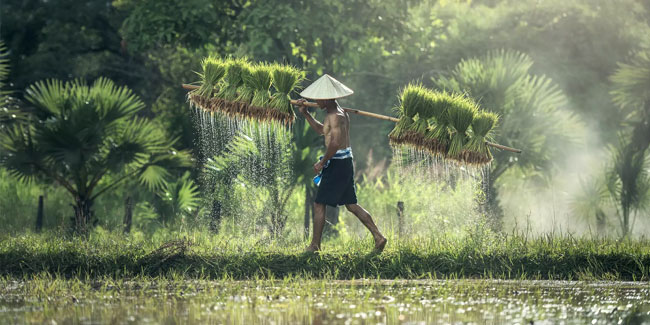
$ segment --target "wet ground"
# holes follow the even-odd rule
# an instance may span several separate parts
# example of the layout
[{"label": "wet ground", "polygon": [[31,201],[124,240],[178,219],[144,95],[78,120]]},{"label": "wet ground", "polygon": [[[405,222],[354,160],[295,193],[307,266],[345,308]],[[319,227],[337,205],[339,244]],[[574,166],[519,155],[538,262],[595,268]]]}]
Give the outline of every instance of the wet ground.
[{"label": "wet ground", "polygon": [[117,283],[106,281],[4,281],[0,290],[0,324],[26,323],[69,324],[138,324],[149,323],[172,324],[255,324],[441,324],[454,323],[497,324],[650,324],[650,284],[645,282],[498,281],[494,280],[435,280],[401,281],[369,280],[347,281],[294,279],[285,281],[186,281],[124,281]]}]

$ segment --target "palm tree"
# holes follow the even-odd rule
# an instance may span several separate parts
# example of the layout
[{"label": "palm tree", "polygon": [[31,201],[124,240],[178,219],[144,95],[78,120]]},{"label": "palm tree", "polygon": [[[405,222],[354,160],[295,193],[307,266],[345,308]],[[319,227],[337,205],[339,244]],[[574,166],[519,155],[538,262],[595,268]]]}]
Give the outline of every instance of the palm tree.
[{"label": "palm tree", "polygon": [[164,133],[151,122],[135,115],[145,106],[127,87],[118,87],[108,79],[100,78],[90,86],[79,80],[68,82],[53,80],[38,82],[27,89],[26,100],[31,104],[30,123],[18,124],[5,129],[0,135],[0,162],[14,177],[24,182],[38,181],[55,183],[65,188],[74,199],[74,229],[80,233],[86,233],[93,214],[92,209],[93,203],[99,196],[114,189],[128,179],[135,179],[152,190],[162,188],[172,166],[184,167],[189,166],[190,161],[188,152],[173,150],[174,142],[166,138]]},{"label": "palm tree", "polygon": [[612,149],[613,162],[607,178],[607,187],[612,199],[620,223],[621,233],[623,237],[628,236],[634,226],[634,222],[631,217],[636,215],[650,206],[650,163],[645,150],[638,150],[634,142],[634,138],[621,137],[620,145]]},{"label": "palm tree", "polygon": [[24,122],[26,115],[20,110],[19,103],[15,98],[11,96],[11,91],[5,90],[7,80],[10,70],[9,60],[7,57],[7,49],[4,42],[0,41],[0,130],[13,122]]},{"label": "palm tree", "polygon": [[596,235],[602,235],[606,234],[607,218],[605,211],[610,201],[610,196],[604,175],[598,175],[587,179],[580,179],[580,189],[573,194],[570,200],[570,208],[573,215],[583,218],[588,221],[595,219],[596,223]]},{"label": "palm tree", "polygon": [[213,190],[211,201],[220,203],[220,208],[232,215],[241,215],[242,202],[234,195],[238,187],[248,195],[246,201],[262,203],[262,210],[249,213],[260,213],[271,235],[277,238],[283,231],[287,222],[286,206],[291,195],[296,187],[296,183],[291,174],[292,157],[290,139],[290,135],[285,133],[282,126],[264,126],[251,122],[253,126],[240,129],[221,152],[206,162],[205,171],[212,184],[207,187]]},{"label": "palm tree", "polygon": [[433,80],[438,87],[448,90],[467,94],[479,100],[482,108],[496,113],[501,117],[495,137],[496,142],[512,147],[525,149],[520,155],[514,156],[502,151],[493,151],[494,158],[486,186],[489,192],[487,206],[490,215],[495,218],[494,227],[500,230],[502,213],[495,184],[500,177],[512,168],[517,168],[529,177],[544,177],[555,165],[556,159],[563,156],[575,139],[570,135],[580,125],[575,117],[562,109],[567,103],[567,99],[557,86],[548,77],[532,75],[530,71],[534,61],[525,54],[514,51],[491,51],[483,57],[462,60],[451,72],[448,77],[441,76]]},{"label": "palm tree", "polygon": [[626,118],[625,121],[631,130],[627,143],[623,143],[614,155],[613,182],[612,192],[616,195],[620,210],[622,235],[626,237],[631,230],[630,215],[644,208],[648,199],[650,183],[648,176],[647,150],[650,145],[650,52],[641,52],[636,54],[630,63],[619,63],[619,68],[611,78],[613,85],[612,95],[614,102],[622,111]]}]

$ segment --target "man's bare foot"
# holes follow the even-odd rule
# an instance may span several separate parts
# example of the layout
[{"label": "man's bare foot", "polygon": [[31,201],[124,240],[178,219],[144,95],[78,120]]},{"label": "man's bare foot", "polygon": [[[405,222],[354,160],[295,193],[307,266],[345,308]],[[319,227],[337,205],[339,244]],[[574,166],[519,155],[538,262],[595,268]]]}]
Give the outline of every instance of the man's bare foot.
[{"label": "man's bare foot", "polygon": [[384,249],[387,243],[387,239],[385,237],[381,237],[380,239],[375,241],[375,251],[380,252],[382,252]]},{"label": "man's bare foot", "polygon": [[316,253],[320,251],[320,248],[316,246],[310,245],[305,249],[305,252],[310,253]]}]

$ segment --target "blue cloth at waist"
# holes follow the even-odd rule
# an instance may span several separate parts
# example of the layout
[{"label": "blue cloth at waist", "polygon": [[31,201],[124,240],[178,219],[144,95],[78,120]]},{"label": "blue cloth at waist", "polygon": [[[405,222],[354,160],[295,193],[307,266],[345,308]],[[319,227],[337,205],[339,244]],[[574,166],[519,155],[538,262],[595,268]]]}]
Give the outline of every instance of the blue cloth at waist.
[{"label": "blue cloth at waist", "polygon": [[[330,159],[342,159],[353,158],[351,147],[346,147],[348,148],[337,150],[336,154]],[[315,176],[313,180],[316,186],[319,186],[320,182],[321,182],[323,170],[327,168],[329,166],[330,160],[329,160],[324,163],[323,168],[319,173],[317,176]],[[319,158],[319,161],[323,159],[324,156],[321,155]]]}]

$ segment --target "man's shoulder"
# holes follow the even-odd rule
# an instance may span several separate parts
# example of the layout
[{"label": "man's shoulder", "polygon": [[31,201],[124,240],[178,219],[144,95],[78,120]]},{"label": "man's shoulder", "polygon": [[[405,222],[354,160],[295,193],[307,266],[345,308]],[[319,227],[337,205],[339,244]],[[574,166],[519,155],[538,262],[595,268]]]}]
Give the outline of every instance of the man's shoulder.
[{"label": "man's shoulder", "polygon": [[332,122],[339,121],[346,119],[347,117],[345,113],[346,112],[328,112],[326,118],[330,120],[332,120]]}]

